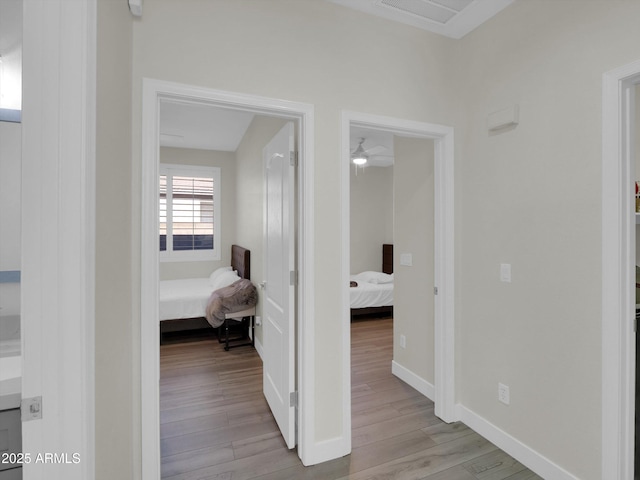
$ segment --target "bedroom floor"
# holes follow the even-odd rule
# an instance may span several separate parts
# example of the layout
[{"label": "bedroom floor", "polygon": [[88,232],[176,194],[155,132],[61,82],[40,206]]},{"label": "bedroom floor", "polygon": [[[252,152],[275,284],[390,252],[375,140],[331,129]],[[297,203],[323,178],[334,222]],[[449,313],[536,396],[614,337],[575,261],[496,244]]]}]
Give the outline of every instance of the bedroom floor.
[{"label": "bedroom floor", "polygon": [[392,319],[375,319],[352,322],[352,455],[311,467],[303,467],[295,451],[287,450],[262,394],[262,363],[255,350],[245,347],[225,352],[214,338],[190,342],[187,336],[179,342],[161,345],[161,374],[160,385],[162,478],[174,480],[246,480],[250,479],[271,480],[310,479],[326,480],[374,478],[440,480],[532,480],[540,478],[461,423],[447,425],[434,416],[432,402],[391,374],[392,344]]}]

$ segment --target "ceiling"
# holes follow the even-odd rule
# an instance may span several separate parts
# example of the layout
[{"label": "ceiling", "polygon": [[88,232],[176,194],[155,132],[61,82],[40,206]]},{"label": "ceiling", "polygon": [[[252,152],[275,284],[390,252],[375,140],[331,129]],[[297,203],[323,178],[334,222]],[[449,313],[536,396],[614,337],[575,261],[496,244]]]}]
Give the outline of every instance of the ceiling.
[{"label": "ceiling", "polygon": [[333,3],[362,12],[409,25],[438,34],[457,39],[461,38],[498,13],[515,0],[326,0]]},{"label": "ceiling", "polygon": [[198,149],[235,152],[246,131],[254,117],[253,113],[198,104],[182,103],[163,101],[160,105],[160,145],[164,147],[191,148]]}]

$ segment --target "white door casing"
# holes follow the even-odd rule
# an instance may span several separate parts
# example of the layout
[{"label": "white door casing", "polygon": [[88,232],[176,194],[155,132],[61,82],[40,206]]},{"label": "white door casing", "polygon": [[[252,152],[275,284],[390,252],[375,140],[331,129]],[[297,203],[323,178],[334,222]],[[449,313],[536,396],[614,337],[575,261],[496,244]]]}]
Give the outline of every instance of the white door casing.
[{"label": "white door casing", "polygon": [[640,60],[603,74],[602,229],[602,469],[601,478],[624,480],[634,479],[635,358],[634,305],[635,287],[633,262],[635,246],[635,215],[633,205],[633,144],[634,85],[640,83]]},{"label": "white door casing", "polygon": [[294,150],[294,123],[288,122],[263,149],[264,174],[264,258],[263,335],[264,364],[263,369],[263,387],[265,396],[288,447],[293,449],[296,443],[295,420],[295,400],[291,401],[291,395],[295,396],[295,329],[295,281],[294,176],[294,167],[291,160]]},{"label": "white door casing", "polygon": [[141,176],[140,303],[140,423],[142,480],[157,480],[160,476],[159,390],[158,282],[159,278],[157,241],[158,229],[159,106],[162,99],[247,111],[286,119],[296,122],[298,134],[299,163],[297,170],[298,188],[296,192],[297,204],[297,263],[299,274],[296,309],[301,322],[297,325],[298,401],[298,454],[304,465],[312,465],[336,456],[328,456],[320,442],[316,439],[313,418],[315,401],[314,384],[315,361],[314,328],[314,177],[314,110],[313,105],[146,78],[143,81],[142,104],[142,137]]},{"label": "white door casing", "polygon": [[342,233],[342,274],[343,294],[342,298],[343,328],[340,333],[344,375],[342,381],[343,399],[343,435],[350,440],[351,430],[350,407],[351,403],[350,352],[350,302],[348,285],[350,258],[350,184],[350,127],[355,126],[387,131],[404,136],[433,139],[435,144],[434,159],[434,179],[435,199],[434,224],[435,284],[438,288],[438,294],[435,298],[434,326],[435,388],[435,414],[446,422],[459,420],[455,400],[455,338],[454,315],[454,129],[448,126],[349,111],[342,111],[342,164],[341,175]]}]

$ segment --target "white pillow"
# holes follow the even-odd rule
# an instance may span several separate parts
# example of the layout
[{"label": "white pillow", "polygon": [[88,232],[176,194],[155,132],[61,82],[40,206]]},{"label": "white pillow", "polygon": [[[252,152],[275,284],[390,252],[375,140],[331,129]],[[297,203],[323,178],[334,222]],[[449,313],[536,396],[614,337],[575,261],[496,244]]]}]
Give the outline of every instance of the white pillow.
[{"label": "white pillow", "polygon": [[395,280],[393,274],[386,274],[381,272],[369,271],[365,271],[353,276],[356,281],[369,283],[376,284],[380,284],[391,283]]},{"label": "white pillow", "polygon": [[209,278],[210,284],[213,285],[216,279],[225,272],[231,271],[233,267],[229,266],[224,266],[226,267],[221,267],[217,269],[213,272],[212,273]]},{"label": "white pillow", "polygon": [[219,275],[216,279],[212,285],[214,291],[223,288],[232,284],[240,279],[236,271],[226,271]]}]

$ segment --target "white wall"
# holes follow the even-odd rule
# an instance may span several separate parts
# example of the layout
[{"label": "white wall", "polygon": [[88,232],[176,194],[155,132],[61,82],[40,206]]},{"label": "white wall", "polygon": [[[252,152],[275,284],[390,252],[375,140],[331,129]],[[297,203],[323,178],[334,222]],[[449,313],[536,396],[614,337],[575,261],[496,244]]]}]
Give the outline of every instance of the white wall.
[{"label": "white wall", "polygon": [[[264,177],[262,152],[264,147],[277,133],[284,125],[286,121],[282,119],[257,115],[248,128],[236,151],[237,167],[236,199],[237,213],[236,243],[251,251],[251,278],[254,284],[258,285],[263,279],[263,243],[264,221],[263,217],[264,193]],[[261,315],[262,309],[262,290],[258,289],[259,301],[257,307],[257,315]],[[256,339],[262,343],[262,326],[256,326],[255,331]]]},{"label": "white wall", "polygon": [[221,261],[160,262],[160,280],[191,278],[201,278],[208,277],[217,267],[230,265],[231,251],[231,245],[236,243],[236,195],[237,191],[236,178],[236,163],[235,154],[231,152],[165,147],[160,147],[160,163],[216,167],[220,167],[220,193],[221,219],[215,219],[221,222]]},{"label": "white wall", "polygon": [[[602,73],[638,59],[640,1],[522,1],[518,1],[459,42],[457,59],[460,123],[456,134],[457,278],[458,400],[471,411],[582,480],[599,480],[601,463],[601,201]],[[498,134],[488,134],[486,126],[487,114],[515,104],[520,106],[520,124],[514,129]],[[498,381],[510,386],[511,403],[508,407],[497,401]],[[512,283],[499,281],[500,263],[512,264]]]},{"label": "white wall", "polygon": [[131,84],[132,20],[126,2],[97,1],[98,13],[97,68],[96,195],[96,299],[95,352],[96,480],[129,479],[138,478],[139,462],[139,414],[134,402],[139,390],[131,379],[140,368],[134,358],[133,345],[139,345],[135,316],[132,310],[134,297],[139,295],[131,274],[137,269],[131,254],[132,236],[132,204],[139,193],[139,186],[132,190],[131,173]]},{"label": "white wall", "polygon": [[354,166],[350,165],[350,238],[351,246],[350,251],[351,273],[354,274],[365,271],[381,271],[382,265],[382,243],[393,243],[393,166],[385,167],[367,167],[363,169],[359,167],[356,175]]},{"label": "white wall", "polygon": [[[20,123],[0,122],[0,271],[20,271],[21,245],[21,137],[22,127]],[[11,316],[20,314],[20,283],[0,283],[0,316]]]},{"label": "white wall", "polygon": [[[434,298],[433,294],[434,280],[434,144],[432,140],[400,137],[396,136],[394,140],[394,233],[394,361],[433,386],[434,383]],[[400,266],[399,258],[402,253],[410,253],[412,257],[412,266]],[[402,348],[399,343],[400,335],[406,335],[406,348]]]},{"label": "white wall", "polygon": [[[452,124],[455,112],[451,109],[452,94],[448,59],[455,41],[317,0],[220,0],[215,2],[158,0],[146,3],[142,20],[134,23],[134,169],[134,186],[139,179],[141,79],[147,77],[314,104],[315,108],[315,265],[315,316],[320,327],[314,330],[315,360],[315,437],[317,442],[339,442],[342,434],[341,417],[335,413],[342,408],[342,356],[335,348],[335,338],[343,333],[340,304],[334,300],[341,297],[340,272],[340,196],[336,194],[340,173],[340,135],[339,120],[342,109],[347,109],[435,123]],[[382,63],[385,67],[363,80],[362,72]],[[136,203],[133,214],[139,216],[139,207]],[[355,35],[353,24],[360,27]]]},{"label": "white wall", "polygon": [[[322,328],[315,328],[315,435],[318,445],[341,436],[342,359],[332,346],[341,333],[340,308],[334,299],[340,297],[340,200],[333,187],[340,178],[340,114],[343,109],[455,126],[456,130],[456,296],[458,400],[472,411],[582,479],[596,480],[600,469],[601,344],[600,317],[600,178],[602,73],[638,59],[640,3],[631,1],[521,0],[458,42],[316,0],[219,0],[215,2],[154,0],[145,3],[143,19],[134,21],[132,76],[128,76],[129,21],[123,2],[99,2],[100,13],[118,8],[118,16],[99,16],[99,68],[99,94],[119,104],[102,104],[97,122],[114,126],[119,144],[105,144],[98,167],[98,225],[96,363],[97,462],[103,478],[129,478],[139,465],[139,339],[137,286],[140,277],[139,220],[141,80],[146,77],[310,103],[315,105],[315,315]],[[515,130],[491,137],[486,133],[486,114],[514,103],[520,104],[521,122]],[[511,386],[511,406],[496,402],[498,380]],[[498,264],[513,264],[513,283],[498,282]],[[116,202],[106,200],[106,193],[117,179],[121,188]],[[385,65],[363,81],[362,73],[374,65]],[[113,77],[122,81],[120,87],[105,85]],[[127,149],[133,131],[133,160]],[[129,111],[133,114],[133,129],[127,130]],[[131,172],[133,183],[121,182]]]}]

